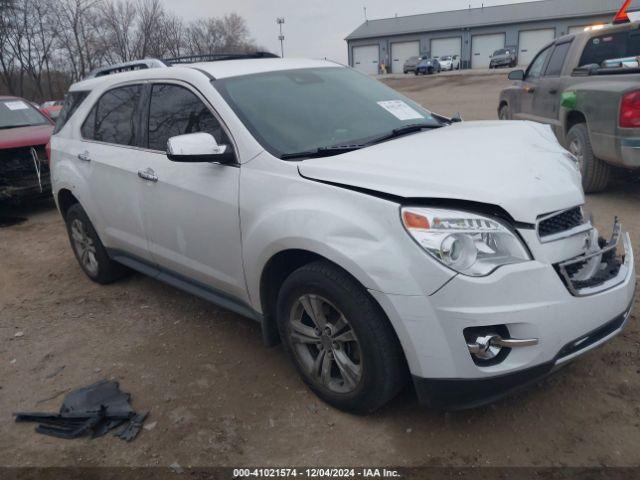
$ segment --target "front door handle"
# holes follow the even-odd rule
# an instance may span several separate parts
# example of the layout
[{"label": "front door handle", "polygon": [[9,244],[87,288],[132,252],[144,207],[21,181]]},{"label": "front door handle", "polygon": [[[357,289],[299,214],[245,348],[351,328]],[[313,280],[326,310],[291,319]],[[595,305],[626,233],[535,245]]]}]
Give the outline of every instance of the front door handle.
[{"label": "front door handle", "polygon": [[558,90],[556,89],[551,89],[550,91],[549,89],[549,94],[554,95],[558,93]]},{"label": "front door handle", "polygon": [[149,168],[146,168],[148,169],[138,171],[138,176],[143,179],[149,181],[153,182],[157,182],[158,178],[153,169]]},{"label": "front door handle", "polygon": [[77,155],[77,158],[82,161],[86,162],[90,162],[91,160],[90,155],[88,151],[85,151]]}]

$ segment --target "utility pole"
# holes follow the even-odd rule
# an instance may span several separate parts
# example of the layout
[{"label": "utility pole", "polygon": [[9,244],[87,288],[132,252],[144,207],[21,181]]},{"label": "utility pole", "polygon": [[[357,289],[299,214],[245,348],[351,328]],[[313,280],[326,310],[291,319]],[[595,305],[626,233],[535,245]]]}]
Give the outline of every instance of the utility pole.
[{"label": "utility pole", "polygon": [[281,57],[284,58],[284,41],[285,37],[283,34],[282,30],[282,26],[285,22],[285,18],[283,17],[279,17],[275,20],[279,26],[279,36],[278,38],[281,44]]}]

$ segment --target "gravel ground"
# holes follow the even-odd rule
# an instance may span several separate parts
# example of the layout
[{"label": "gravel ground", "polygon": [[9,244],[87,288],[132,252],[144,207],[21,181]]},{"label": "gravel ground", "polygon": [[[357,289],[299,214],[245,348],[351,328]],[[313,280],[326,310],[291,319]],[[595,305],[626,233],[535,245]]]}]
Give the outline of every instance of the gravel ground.
[{"label": "gravel ground", "polygon": [[[455,413],[436,412],[420,408],[410,387],[385,410],[364,418],[341,413],[324,405],[302,385],[279,348],[263,348],[257,324],[139,274],[109,286],[98,286],[85,278],[72,255],[61,219],[50,203],[16,212],[28,221],[0,230],[0,466],[168,466],[175,462],[183,466],[298,465],[344,465],[563,466],[640,465],[640,330],[637,323],[638,305],[625,332],[603,348],[591,353],[532,390],[485,408]],[[124,390],[132,393],[134,408],[151,410],[147,428],[131,445],[112,437],[66,441],[37,435],[32,425],[14,424],[10,413],[21,410],[56,411],[65,393],[103,378],[119,379]],[[465,119],[496,118],[497,93],[507,82],[504,74],[393,78],[387,82],[438,113],[451,114],[460,111]],[[588,198],[588,205],[601,229],[609,229],[613,215],[618,214],[638,245],[640,234],[640,182],[623,177],[606,193]]]}]

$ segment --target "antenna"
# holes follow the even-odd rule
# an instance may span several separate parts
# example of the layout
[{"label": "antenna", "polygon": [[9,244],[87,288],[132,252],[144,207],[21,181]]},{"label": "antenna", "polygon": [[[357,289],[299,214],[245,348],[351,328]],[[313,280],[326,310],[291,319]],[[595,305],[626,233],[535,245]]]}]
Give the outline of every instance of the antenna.
[{"label": "antenna", "polygon": [[285,22],[285,18],[283,17],[277,17],[276,22],[279,26],[279,34],[278,38],[281,44],[281,57],[284,58],[284,46],[283,46],[285,38],[282,31],[282,26]]},{"label": "antenna", "polygon": [[368,22],[367,13],[367,7],[365,6],[363,6],[364,13],[364,17],[365,23]]}]

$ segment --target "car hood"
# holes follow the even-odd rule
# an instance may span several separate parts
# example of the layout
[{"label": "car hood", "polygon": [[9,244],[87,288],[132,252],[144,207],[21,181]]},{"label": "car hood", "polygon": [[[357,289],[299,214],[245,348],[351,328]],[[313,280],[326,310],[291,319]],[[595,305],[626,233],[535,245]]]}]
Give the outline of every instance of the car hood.
[{"label": "car hood", "polygon": [[534,223],[540,215],[583,204],[584,198],[580,176],[567,151],[563,149],[548,126],[530,122],[487,121],[483,122],[464,122],[441,128],[422,132],[338,156],[302,161],[298,168],[301,175],[306,178],[369,190],[408,199],[450,199],[470,201],[500,206],[519,222]]},{"label": "car hood", "polygon": [[0,149],[8,149],[33,146],[46,144],[49,140],[53,130],[53,126],[49,124],[34,126],[6,129],[0,129]]}]

